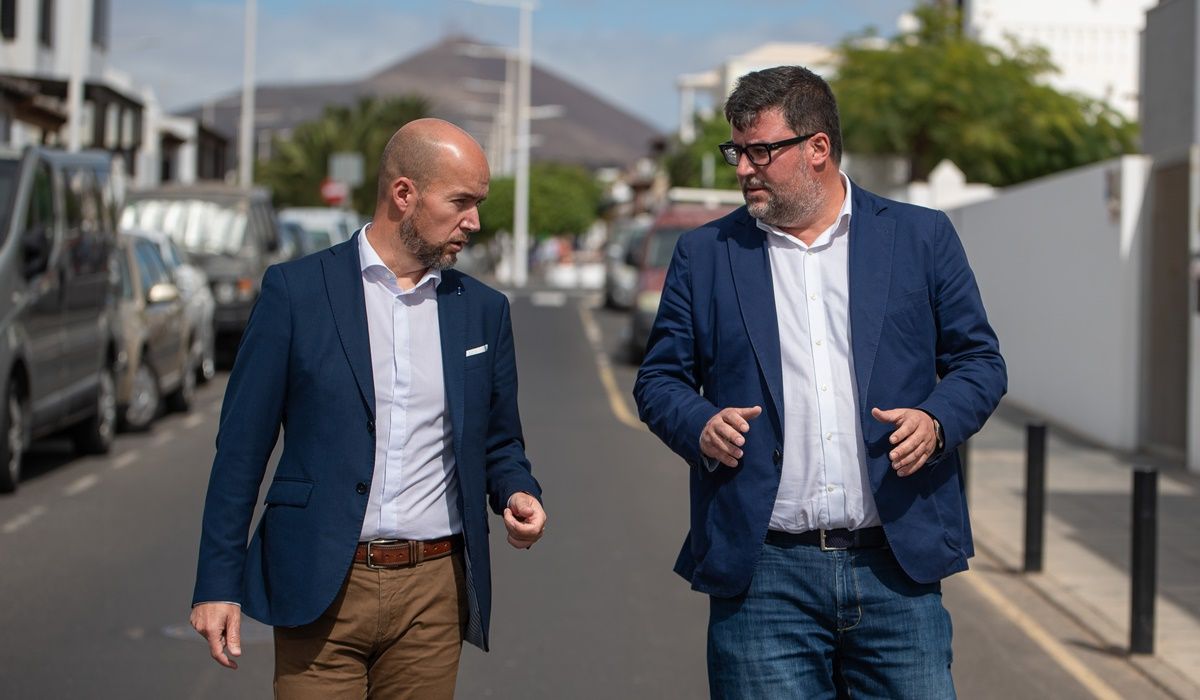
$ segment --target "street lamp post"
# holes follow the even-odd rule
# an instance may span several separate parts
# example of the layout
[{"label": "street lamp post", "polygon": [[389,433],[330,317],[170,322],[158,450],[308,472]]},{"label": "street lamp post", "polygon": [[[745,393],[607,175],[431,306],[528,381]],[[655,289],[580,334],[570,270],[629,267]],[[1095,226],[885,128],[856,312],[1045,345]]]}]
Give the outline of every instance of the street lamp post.
[{"label": "street lamp post", "polygon": [[243,79],[239,136],[239,184],[246,188],[251,186],[253,179],[253,154],[255,99],[255,44],[256,22],[256,0],[246,0],[245,11]]}]

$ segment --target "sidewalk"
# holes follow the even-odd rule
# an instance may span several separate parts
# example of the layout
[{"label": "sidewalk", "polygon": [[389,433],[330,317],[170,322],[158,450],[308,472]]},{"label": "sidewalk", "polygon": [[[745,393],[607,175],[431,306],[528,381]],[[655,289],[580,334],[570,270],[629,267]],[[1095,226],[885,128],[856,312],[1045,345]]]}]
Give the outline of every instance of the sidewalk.
[{"label": "sidewalk", "polygon": [[[1096,635],[1098,642],[1116,654],[1125,654],[1129,646],[1132,461],[1050,430],[1047,444],[1044,572],[1024,576],[1028,583]],[[1181,698],[1200,698],[1200,476],[1177,469],[1164,469],[1159,475],[1158,586],[1154,656],[1129,656],[1132,663],[1166,690]],[[1025,427],[1016,411],[1003,407],[970,443],[968,495],[976,545],[1014,570],[1020,570],[1023,560],[1025,459]]]}]

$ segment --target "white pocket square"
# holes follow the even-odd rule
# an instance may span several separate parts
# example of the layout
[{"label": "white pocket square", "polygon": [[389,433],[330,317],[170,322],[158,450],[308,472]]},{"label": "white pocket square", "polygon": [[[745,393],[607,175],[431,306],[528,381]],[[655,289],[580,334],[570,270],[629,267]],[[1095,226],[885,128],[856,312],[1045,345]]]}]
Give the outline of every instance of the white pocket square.
[{"label": "white pocket square", "polygon": [[465,356],[470,357],[476,355],[481,354],[487,351],[489,345],[485,344],[484,345],[473,348],[466,350]]}]

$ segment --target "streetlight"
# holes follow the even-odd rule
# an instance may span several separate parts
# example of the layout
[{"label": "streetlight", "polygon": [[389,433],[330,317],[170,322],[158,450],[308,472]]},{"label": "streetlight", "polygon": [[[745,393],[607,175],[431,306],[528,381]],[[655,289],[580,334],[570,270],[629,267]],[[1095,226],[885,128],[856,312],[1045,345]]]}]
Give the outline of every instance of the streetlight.
[{"label": "streetlight", "polygon": [[514,195],[514,264],[513,285],[519,288],[527,283],[529,235],[528,226],[529,208],[530,97],[532,26],[532,12],[537,5],[533,0],[471,0],[477,4],[499,6],[520,9],[518,41],[517,119],[516,157]]},{"label": "streetlight", "polygon": [[255,87],[254,65],[255,61],[256,0],[246,0],[245,11],[243,81],[239,135],[239,184],[245,188],[251,187],[253,176],[253,151],[254,133]]}]

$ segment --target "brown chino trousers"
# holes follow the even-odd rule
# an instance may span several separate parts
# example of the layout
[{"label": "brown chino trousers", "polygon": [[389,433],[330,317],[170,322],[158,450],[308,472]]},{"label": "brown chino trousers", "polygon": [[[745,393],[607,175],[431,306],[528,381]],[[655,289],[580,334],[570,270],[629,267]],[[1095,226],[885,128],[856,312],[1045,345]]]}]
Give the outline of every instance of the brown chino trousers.
[{"label": "brown chino trousers", "polygon": [[328,609],[314,622],[295,628],[275,628],[275,697],[282,700],[399,699],[453,699],[462,642],[468,616],[463,555],[457,553],[409,567],[393,569],[372,569],[363,564],[354,564],[340,592]]}]

